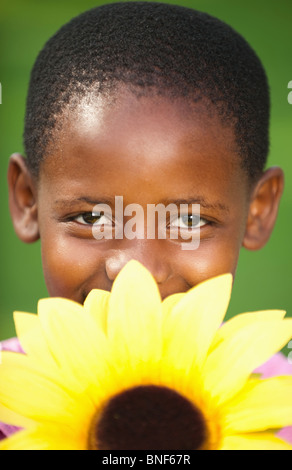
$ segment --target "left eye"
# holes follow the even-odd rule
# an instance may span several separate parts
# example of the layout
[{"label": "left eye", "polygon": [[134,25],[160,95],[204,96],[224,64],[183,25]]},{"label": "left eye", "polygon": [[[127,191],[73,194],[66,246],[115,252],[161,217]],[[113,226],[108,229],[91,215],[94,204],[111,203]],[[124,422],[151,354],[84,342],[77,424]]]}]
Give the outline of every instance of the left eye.
[{"label": "left eye", "polygon": [[200,215],[190,214],[185,214],[187,215],[182,215],[175,219],[171,224],[172,227],[187,228],[189,229],[194,228],[198,228],[206,224],[206,221],[199,216]]},{"label": "left eye", "polygon": [[89,213],[85,213],[78,215],[80,216],[75,217],[75,221],[81,224],[86,225],[104,225],[109,223],[109,219],[105,216],[103,212],[98,213],[88,212]]}]

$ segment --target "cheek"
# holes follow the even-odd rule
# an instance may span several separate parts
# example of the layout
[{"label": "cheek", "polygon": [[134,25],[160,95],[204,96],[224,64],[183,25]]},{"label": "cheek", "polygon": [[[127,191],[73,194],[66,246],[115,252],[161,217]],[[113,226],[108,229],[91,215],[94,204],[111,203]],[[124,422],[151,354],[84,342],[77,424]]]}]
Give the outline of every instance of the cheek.
[{"label": "cheek", "polygon": [[223,241],[220,243],[215,243],[214,240],[204,240],[200,245],[197,250],[186,252],[189,255],[181,254],[179,265],[175,268],[180,270],[182,276],[187,282],[190,287],[192,287],[203,281],[221,274],[230,273],[235,276],[241,244],[233,244],[227,241]]},{"label": "cheek", "polygon": [[75,239],[72,237],[65,236],[45,237],[42,241],[42,258],[45,281],[50,296],[58,296],[67,298],[79,302],[83,302],[83,292],[88,290],[87,285],[93,277],[98,284],[97,276],[100,271],[101,260],[97,250],[92,250],[88,249],[88,241]]}]

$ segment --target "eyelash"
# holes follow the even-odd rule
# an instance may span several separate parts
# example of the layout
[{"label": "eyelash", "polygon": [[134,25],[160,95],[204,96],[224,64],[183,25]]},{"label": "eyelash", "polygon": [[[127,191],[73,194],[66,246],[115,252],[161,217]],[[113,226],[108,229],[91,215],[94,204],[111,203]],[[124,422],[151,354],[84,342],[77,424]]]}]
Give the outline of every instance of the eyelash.
[{"label": "eyelash", "polygon": [[[212,222],[201,217],[195,214],[184,214],[186,215],[181,215],[177,217],[170,222],[167,228],[171,229],[172,228],[188,229],[192,228],[196,230],[206,225],[211,225]],[[70,217],[69,221],[77,222],[78,224],[86,226],[91,227],[96,224],[97,221],[103,218],[110,220],[106,215],[102,214],[94,214],[90,212],[79,213],[77,216]],[[199,219],[197,223],[193,227],[193,225],[188,226],[180,227],[178,223],[176,224],[173,222],[176,220],[182,219],[187,217],[188,219],[192,218],[191,222],[193,222],[193,218]],[[90,219],[90,218],[95,220],[85,220],[85,217]],[[101,226],[105,225],[109,225],[109,224],[97,224]],[[83,218],[83,222],[79,221],[80,218]],[[112,221],[110,224],[112,226]]]},{"label": "eyelash", "polygon": [[[103,218],[101,217],[106,217],[104,214],[100,215],[94,214],[91,212],[85,212],[71,218],[69,219],[72,221],[74,221],[80,224],[80,225],[93,226],[95,223],[96,225],[97,220],[96,220],[91,223],[87,223],[85,220],[85,223],[81,222],[80,223],[77,219],[86,217],[88,216],[94,219],[98,219],[98,217]],[[105,224],[100,224],[103,225]]]},{"label": "eyelash", "polygon": [[[192,218],[193,218],[198,221],[197,222],[194,226],[192,225],[188,225],[184,227],[183,228],[189,229],[190,228],[198,229],[200,227],[208,224],[208,221],[205,219],[195,214],[184,214],[186,215],[181,215],[177,218],[175,219],[177,220],[185,218],[189,219]],[[177,228],[180,226],[175,224],[172,226]],[[201,223],[202,221],[206,223]],[[193,219],[190,221],[193,222]],[[189,221],[188,219],[188,221],[187,224]]]}]

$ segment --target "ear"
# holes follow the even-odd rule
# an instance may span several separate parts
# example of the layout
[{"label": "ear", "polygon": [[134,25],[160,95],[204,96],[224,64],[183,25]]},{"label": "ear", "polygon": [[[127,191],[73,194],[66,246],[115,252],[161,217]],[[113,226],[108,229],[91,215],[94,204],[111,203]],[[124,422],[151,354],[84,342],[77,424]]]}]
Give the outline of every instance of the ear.
[{"label": "ear", "polygon": [[280,201],[284,187],[284,175],[282,169],[277,167],[273,167],[265,171],[255,187],[252,194],[247,223],[245,235],[243,241],[243,246],[250,250],[257,250],[263,247],[267,242],[271,234],[276,221]]},{"label": "ear", "polygon": [[10,158],[9,162],[8,173],[9,201],[9,206],[13,224],[17,236],[23,241],[27,243],[31,243],[39,239],[39,233],[37,212],[36,183],[27,167],[25,158],[18,154],[13,154]]}]

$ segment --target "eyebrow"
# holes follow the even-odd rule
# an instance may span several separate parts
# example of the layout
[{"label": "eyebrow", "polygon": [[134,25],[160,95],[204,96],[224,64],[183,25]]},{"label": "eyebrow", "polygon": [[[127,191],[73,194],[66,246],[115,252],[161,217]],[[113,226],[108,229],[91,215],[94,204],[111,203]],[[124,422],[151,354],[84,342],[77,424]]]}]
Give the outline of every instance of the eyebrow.
[{"label": "eyebrow", "polygon": [[172,203],[179,205],[182,204],[189,204],[187,205],[196,204],[201,204],[199,205],[206,209],[210,209],[219,210],[223,212],[229,213],[229,208],[224,204],[218,201],[211,202],[206,200],[204,197],[200,196],[195,196],[185,199],[172,199],[164,201],[165,206],[166,205]]},{"label": "eyebrow", "polygon": [[[200,196],[197,196],[184,199],[168,199],[159,202],[166,206],[169,204],[177,204],[175,205],[185,204],[189,205],[194,204],[200,204],[203,208],[208,209],[219,210],[223,212],[229,213],[229,208],[225,205],[218,201],[212,202],[207,201],[204,197]],[[100,198],[96,200],[86,196],[82,196],[73,200],[65,199],[56,200],[55,203],[57,205],[65,205],[69,208],[75,206],[77,203],[84,202],[94,206],[100,204],[106,204],[110,206],[114,206],[115,202],[115,197],[104,198]]]},{"label": "eyebrow", "polygon": [[92,198],[86,196],[82,196],[75,199],[61,199],[54,201],[54,204],[69,207],[75,206],[77,203],[84,202],[94,206],[98,204],[106,204],[110,206],[115,204],[115,199],[113,198],[99,198],[98,200],[90,199]]}]

